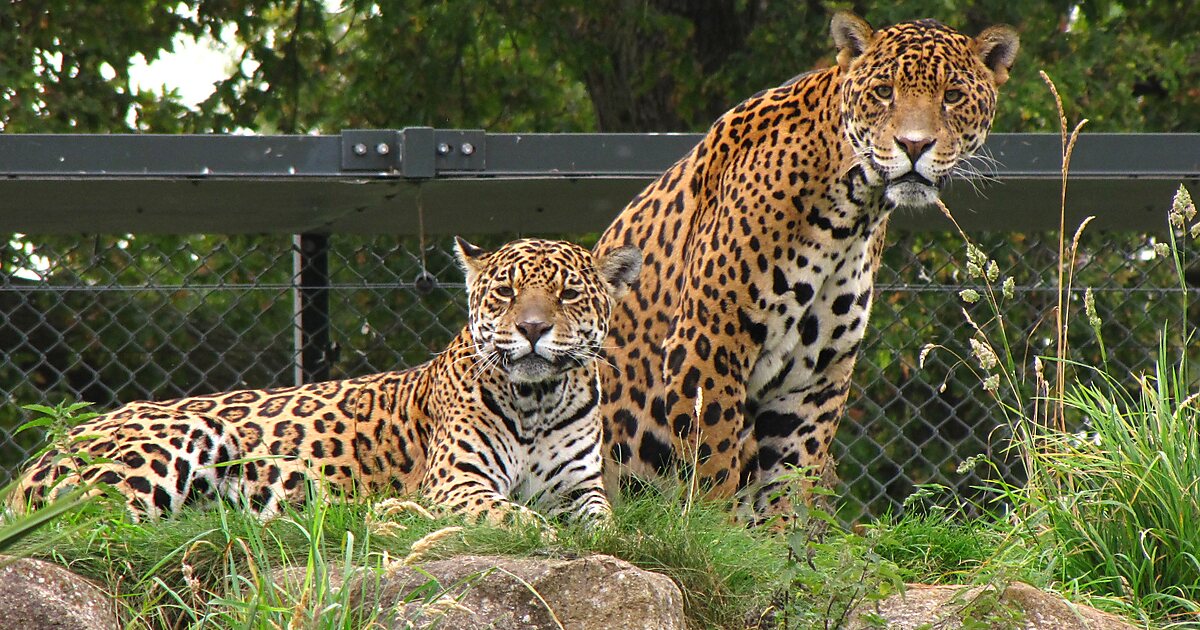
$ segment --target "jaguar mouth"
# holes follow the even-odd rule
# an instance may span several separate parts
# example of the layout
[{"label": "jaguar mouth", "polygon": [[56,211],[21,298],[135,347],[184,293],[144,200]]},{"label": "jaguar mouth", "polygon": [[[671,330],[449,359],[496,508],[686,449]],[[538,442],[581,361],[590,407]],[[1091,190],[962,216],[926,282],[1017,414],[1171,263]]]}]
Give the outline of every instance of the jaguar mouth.
[{"label": "jaguar mouth", "polygon": [[888,185],[891,186],[898,184],[917,184],[940,189],[942,187],[940,183],[933,182],[919,173],[915,170],[911,170],[900,177],[888,181]]},{"label": "jaguar mouth", "polygon": [[515,358],[511,358],[509,362],[511,366],[522,365],[531,365],[543,363],[547,365],[553,365],[553,361],[539,354],[531,352]]},{"label": "jaguar mouth", "polygon": [[928,206],[936,203],[939,192],[945,182],[945,178],[941,178],[935,183],[914,170],[887,182],[885,189],[885,196],[894,206],[902,208],[916,208]]},{"label": "jaguar mouth", "polygon": [[511,380],[520,383],[533,383],[548,380],[558,375],[562,370],[552,361],[536,353],[529,353],[519,358],[508,360],[508,373]]},{"label": "jaguar mouth", "polygon": [[586,365],[588,360],[569,352],[559,354],[551,358],[535,352],[528,352],[518,357],[507,357],[504,362],[510,378],[517,382],[537,382],[555,378],[566,372]]}]

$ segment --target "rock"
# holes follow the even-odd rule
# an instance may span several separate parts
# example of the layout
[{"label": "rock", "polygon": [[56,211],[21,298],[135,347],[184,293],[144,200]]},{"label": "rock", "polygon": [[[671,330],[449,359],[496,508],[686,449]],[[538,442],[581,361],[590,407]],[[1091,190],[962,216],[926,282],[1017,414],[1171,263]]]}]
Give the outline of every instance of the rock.
[{"label": "rock", "polygon": [[106,591],[90,581],[54,563],[33,559],[0,556],[0,626],[25,630],[110,629],[119,630],[119,626],[114,603]]},{"label": "rock", "polygon": [[[1085,605],[1068,603],[1058,595],[1046,592],[1024,583],[1016,582],[1009,585],[997,597],[997,590],[991,587],[908,585],[906,593],[891,596],[881,601],[861,606],[853,613],[848,629],[886,628],[893,630],[907,630],[933,626],[941,630],[954,630],[964,627],[964,619],[984,623],[987,627],[1032,630],[1129,630],[1140,628],[1117,616],[1102,612]],[[883,619],[872,619],[870,615],[877,615]]]},{"label": "rock", "polygon": [[416,568],[398,564],[380,576],[361,574],[348,584],[355,606],[379,606],[382,628],[436,627],[448,630],[484,628],[532,630],[536,629],[597,630],[612,628],[658,630],[685,629],[681,592],[669,577],[637,568],[626,562],[603,554],[570,560],[466,556],[425,563]]}]

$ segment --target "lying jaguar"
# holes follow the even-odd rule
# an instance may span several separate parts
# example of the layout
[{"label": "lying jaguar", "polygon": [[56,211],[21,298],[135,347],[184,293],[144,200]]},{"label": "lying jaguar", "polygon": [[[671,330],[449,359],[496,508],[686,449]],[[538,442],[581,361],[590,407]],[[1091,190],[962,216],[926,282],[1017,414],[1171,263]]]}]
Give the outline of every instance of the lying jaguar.
[{"label": "lying jaguar", "polygon": [[306,497],[310,483],[345,493],[422,492],[444,509],[497,520],[533,514],[517,500],[532,499],[543,512],[587,519],[604,518],[610,509],[601,481],[601,426],[596,358],[606,337],[611,310],[641,269],[639,250],[627,246],[596,257],[582,247],[561,241],[519,240],[489,253],[457,238],[456,253],[465,270],[469,305],[469,323],[441,355],[413,369],[279,389],[236,391],[169,401],[132,403],[74,427],[66,441],[29,464],[9,501],[17,510],[44,502],[64,488],[99,482],[120,491],[133,518],[175,514],[185,505],[222,496],[266,519]]},{"label": "lying jaguar", "polygon": [[897,208],[931,205],[954,170],[984,143],[996,108],[997,88],[1005,82],[1020,45],[1010,26],[992,26],[973,39],[930,19],[906,22],[876,31],[854,14],[840,12],[832,18],[832,35],[838,62],[753,96],[718,119],[694,149],[633,199],[603,235],[594,250],[601,255],[631,244],[643,249],[647,271],[615,310],[602,378],[607,451],[623,473],[655,478],[696,460],[699,481],[718,497],[752,487],[749,501],[759,516],[787,511],[774,483],[791,467],[823,468],[846,401],[853,367],[866,328],[889,215]]}]

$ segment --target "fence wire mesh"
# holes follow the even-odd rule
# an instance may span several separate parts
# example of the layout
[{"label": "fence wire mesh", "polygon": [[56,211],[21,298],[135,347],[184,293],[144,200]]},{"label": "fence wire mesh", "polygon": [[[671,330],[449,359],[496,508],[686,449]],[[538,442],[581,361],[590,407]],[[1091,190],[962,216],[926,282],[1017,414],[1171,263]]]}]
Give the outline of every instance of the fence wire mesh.
[{"label": "fence wire mesh", "polygon": [[[85,400],[101,411],[125,402],[294,383],[297,377],[297,249],[292,236],[154,236],[144,235],[34,236],[17,234],[0,244],[0,403],[0,484],[38,447],[41,436],[14,430],[31,415],[20,406]],[[897,508],[918,484],[940,483],[968,497],[979,478],[955,469],[972,455],[987,454],[1012,476],[1002,451],[1007,425],[995,400],[983,389],[966,343],[974,331],[963,312],[994,336],[999,326],[983,304],[965,305],[957,293],[982,281],[964,275],[964,245],[958,236],[931,233],[895,233],[879,275],[876,302],[854,381],[855,385],[835,449],[839,464],[841,514],[850,521]],[[329,294],[330,376],[340,378],[416,365],[438,351],[465,322],[465,292],[448,237],[421,242],[417,237],[331,235],[328,262]],[[1082,314],[1083,288],[1093,288],[1110,372],[1120,377],[1149,369],[1164,323],[1188,316],[1179,279],[1169,261],[1154,256],[1152,236],[1094,232],[1081,239],[1069,301],[1074,322],[1069,337],[1077,357],[1098,366],[1102,349]],[[1014,295],[1001,310],[1020,374],[1053,343],[1059,238],[1048,234],[981,234],[973,236],[1005,277],[1015,278]],[[513,235],[488,235],[471,240],[496,246]],[[943,345],[918,366],[925,344]],[[425,269],[437,280],[431,287],[418,279]]]}]

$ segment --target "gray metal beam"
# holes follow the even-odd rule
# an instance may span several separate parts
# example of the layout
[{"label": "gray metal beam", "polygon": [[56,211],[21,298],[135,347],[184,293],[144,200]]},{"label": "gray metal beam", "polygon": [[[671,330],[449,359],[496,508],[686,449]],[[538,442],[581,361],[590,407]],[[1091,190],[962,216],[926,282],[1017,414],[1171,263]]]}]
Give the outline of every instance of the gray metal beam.
[{"label": "gray metal beam", "polygon": [[[196,233],[416,232],[421,211],[429,233],[501,231],[523,233],[581,232],[602,229],[630,198],[698,141],[698,134],[492,134],[481,131],[411,128],[399,130],[349,130],[337,136],[0,135],[0,232],[49,233],[103,232]],[[1200,185],[1200,134],[1087,134],[1080,136],[1072,162],[1068,204],[1071,224],[1088,214],[1098,215],[1096,228],[1159,230],[1170,197],[1179,182]],[[943,195],[965,229],[1029,230],[1057,227],[1061,146],[1058,134],[992,134],[986,149],[997,162],[988,182],[955,181]],[[945,220],[934,212],[899,212],[892,224],[901,229],[945,229]]]}]

